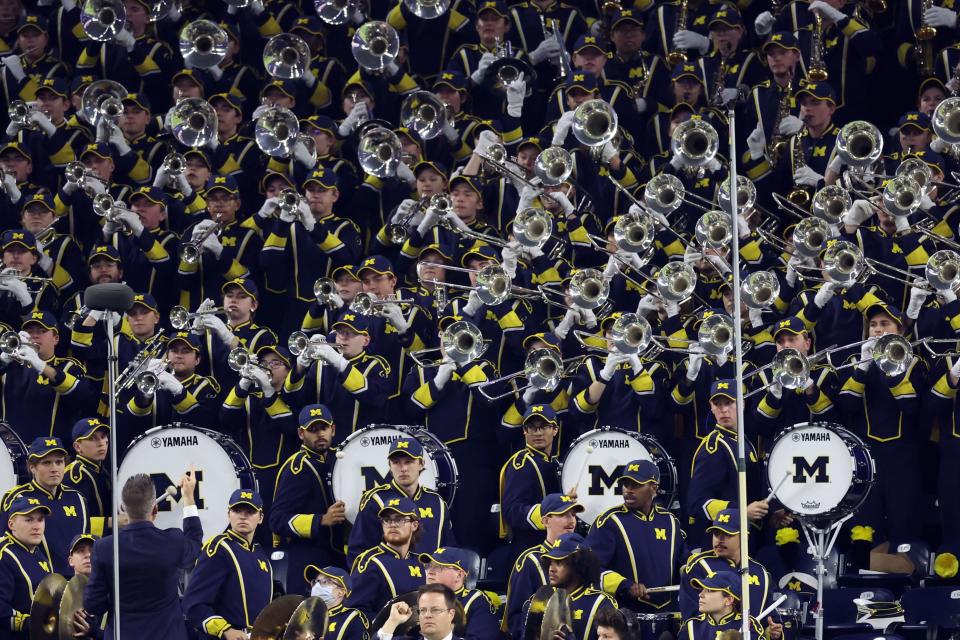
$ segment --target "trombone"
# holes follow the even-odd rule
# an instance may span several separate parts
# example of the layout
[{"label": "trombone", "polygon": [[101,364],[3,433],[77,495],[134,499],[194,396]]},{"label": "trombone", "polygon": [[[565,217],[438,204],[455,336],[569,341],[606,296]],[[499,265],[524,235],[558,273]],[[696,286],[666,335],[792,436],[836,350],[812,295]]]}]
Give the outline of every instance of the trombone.
[{"label": "trombone", "polygon": [[265,70],[271,77],[283,79],[300,79],[304,74],[311,59],[310,49],[304,40],[295,34],[281,33],[270,38],[263,50],[262,59]]},{"label": "trombone", "polygon": [[359,0],[316,0],[315,7],[318,15],[324,22],[330,25],[336,26],[344,24],[356,13],[361,9]]},{"label": "trombone", "polygon": [[214,225],[210,226],[198,237],[180,245],[178,253],[179,259],[186,264],[193,265],[198,263],[201,259],[203,242],[212,235],[220,236],[224,226],[218,214]]},{"label": "trombone", "polygon": [[[870,354],[870,358],[884,374],[891,377],[903,374],[910,365],[913,357],[913,347],[928,342],[929,338],[926,338],[911,342],[899,334],[889,333],[876,338]],[[834,368],[834,372],[856,366],[866,361],[858,359],[849,363]],[[870,338],[846,346],[847,348],[857,346],[874,339]]]},{"label": "trombone", "polygon": [[209,20],[200,19],[192,21],[183,28],[179,35],[179,49],[182,57],[188,68],[210,69],[220,64],[226,55],[229,42],[227,32],[215,23]]},{"label": "trombone", "polygon": [[589,148],[594,159],[598,160],[604,146],[616,137],[618,130],[618,117],[616,111],[603,99],[591,99],[580,104],[575,110],[571,129],[574,136],[580,143]]},{"label": "trombone", "polygon": [[86,0],[81,4],[80,22],[84,32],[92,39],[99,42],[108,42],[114,40],[120,31],[124,28],[126,20],[126,11],[122,0]]},{"label": "trombone", "polygon": [[[422,349],[410,352],[410,356],[416,364],[422,368],[440,367],[445,361],[451,361],[458,366],[463,366],[481,357],[489,347],[489,341],[485,340],[480,330],[471,322],[464,320],[460,320],[449,325],[440,335],[440,347]],[[441,353],[442,357],[432,361],[425,357],[426,353],[437,352]]]},{"label": "trombone", "polygon": [[[534,349],[527,354],[523,369],[512,374],[487,381],[478,386],[479,393],[490,401],[495,401],[515,394],[519,394],[529,388],[534,388],[542,391],[551,392],[555,390],[563,378],[573,372],[586,358],[582,355],[563,359],[551,348]],[[527,377],[527,384],[517,389],[512,389],[500,394],[493,396],[487,392],[487,388],[493,385],[515,380],[520,377]]]},{"label": "trombone", "polygon": [[744,379],[758,375],[764,371],[770,370],[772,383],[753,390],[743,395],[745,399],[768,389],[771,384],[779,384],[786,389],[800,389],[804,387],[809,379],[811,363],[815,360],[826,356],[828,352],[823,352],[809,358],[793,348],[784,348],[777,353],[769,364],[744,374]]},{"label": "trombone", "polygon": [[780,284],[778,278],[770,271],[762,270],[750,273],[743,280],[741,286],[743,303],[750,309],[765,309],[770,307],[780,294]]},{"label": "trombone", "polygon": [[189,312],[183,305],[176,305],[169,311],[169,317],[170,325],[178,331],[186,330],[192,321],[204,315],[225,315],[225,310],[221,307],[193,312]]},{"label": "trombone", "polygon": [[715,128],[705,120],[699,119],[689,119],[676,127],[672,135],[671,146],[672,153],[679,156],[685,160],[685,164],[695,168],[701,168],[713,161],[719,150],[719,137]]},{"label": "trombone", "polygon": [[[793,230],[792,241],[795,252],[801,256],[811,258],[817,258],[827,245],[828,240],[833,239],[833,232],[827,222],[821,218],[813,217],[808,217],[798,223]],[[772,234],[758,227],[757,232],[763,240],[785,253],[790,253],[786,244]]]}]

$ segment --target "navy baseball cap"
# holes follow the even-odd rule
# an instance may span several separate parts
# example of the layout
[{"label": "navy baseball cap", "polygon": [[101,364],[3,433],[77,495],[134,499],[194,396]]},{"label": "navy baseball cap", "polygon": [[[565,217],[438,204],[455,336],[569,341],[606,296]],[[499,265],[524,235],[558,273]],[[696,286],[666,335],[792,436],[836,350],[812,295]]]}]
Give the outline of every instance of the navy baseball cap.
[{"label": "navy baseball cap", "polygon": [[395,455],[405,455],[414,459],[423,459],[423,449],[421,444],[416,438],[408,437],[401,437],[391,443],[387,457],[389,458]]},{"label": "navy baseball cap", "polygon": [[173,335],[167,344],[168,349],[175,343],[180,342],[184,343],[196,352],[201,352],[201,341],[199,336],[187,331],[181,331]]},{"label": "navy baseball cap", "polygon": [[592,48],[605,55],[605,50],[596,37],[588,34],[583,34],[578,37],[574,44],[573,53],[581,53],[583,50]]},{"label": "navy baseball cap", "polygon": [[308,15],[296,19],[289,29],[291,33],[296,30],[303,31],[311,35],[325,36],[325,24],[319,16],[315,15]]},{"label": "navy baseball cap", "polygon": [[332,413],[326,405],[320,404],[310,404],[305,406],[300,412],[298,416],[298,424],[300,428],[305,429],[317,422],[323,422],[330,425],[334,424]]},{"label": "navy baseball cap", "polygon": [[28,13],[22,17],[17,26],[16,33],[28,28],[33,28],[45,33],[48,32],[48,23],[45,17],[36,14]]},{"label": "navy baseball cap", "polygon": [[239,193],[239,186],[236,180],[233,176],[214,176],[209,179],[204,188],[203,194],[204,196],[215,190],[224,190],[235,195]]},{"label": "navy baseball cap", "polygon": [[644,21],[641,14],[637,11],[633,9],[623,9],[614,13],[612,22],[611,23],[611,30],[615,30],[621,23],[631,22],[644,27]]},{"label": "navy baseball cap", "polygon": [[482,196],[481,186],[477,182],[476,177],[464,175],[461,174],[451,179],[448,187],[451,192],[458,185],[463,184],[467,186],[475,192],[478,196]]},{"label": "navy baseball cap", "polygon": [[739,510],[734,508],[722,509],[717,513],[712,522],[711,526],[706,529],[707,532],[715,530],[720,531],[729,535],[739,535],[739,525],[740,517]]},{"label": "navy baseball cap", "polygon": [[143,110],[149,112],[151,111],[151,104],[148,97],[142,93],[128,93],[122,100],[123,104],[131,103]]},{"label": "navy baseball cap", "polygon": [[368,317],[362,314],[349,311],[342,314],[338,320],[332,325],[331,329],[336,331],[338,327],[344,327],[362,335],[369,335],[370,321]]},{"label": "navy baseball cap", "polygon": [[558,425],[558,421],[556,411],[548,404],[532,404],[525,409],[522,420],[522,425],[524,425],[530,420],[535,417],[541,417],[549,424]]},{"label": "navy baseball cap", "polygon": [[238,288],[252,298],[258,299],[259,293],[256,283],[251,278],[238,277],[224,283],[221,287],[221,293],[226,293],[228,289],[234,287]]},{"label": "navy baseball cap", "polygon": [[32,157],[20,142],[15,140],[7,143],[0,150],[0,158],[6,155],[8,151],[13,151],[29,161],[32,161]]},{"label": "navy baseball cap", "polygon": [[94,544],[98,538],[97,536],[90,534],[84,534],[76,534],[71,541],[68,553],[70,554],[74,553],[78,545],[85,543]]},{"label": "navy baseball cap", "polygon": [[790,32],[773,32],[767,39],[762,46],[764,53],[770,47],[776,46],[785,49],[800,52],[799,44],[795,35]]},{"label": "navy baseball cap", "polygon": [[45,511],[49,516],[51,509],[36,498],[32,498],[22,495],[15,499],[8,510],[8,519],[18,515],[27,515],[39,511]]},{"label": "navy baseball cap", "polygon": [[41,82],[36,91],[37,94],[41,91],[48,91],[65,99],[69,98],[69,87],[66,80],[61,77],[56,77],[52,78],[46,78]]},{"label": "navy baseball cap", "polygon": [[44,208],[48,211],[55,214],[56,212],[54,197],[50,191],[44,188],[42,188],[33,192],[30,196],[24,203],[21,208],[25,211],[32,206],[38,205]]},{"label": "navy baseball cap", "polygon": [[70,90],[71,94],[81,92],[87,86],[95,81],[97,79],[92,75],[78,75],[73,77],[70,86]]},{"label": "navy baseball cap", "polygon": [[500,259],[494,246],[488,244],[474,243],[470,248],[463,252],[461,259],[461,265],[466,266],[469,260],[491,261],[499,265]]},{"label": "navy baseball cap", "polygon": [[639,484],[644,484],[652,482],[660,484],[660,472],[658,467],[652,461],[648,460],[639,459],[628,462],[624,467],[617,481],[627,479]]},{"label": "navy baseball cap", "polygon": [[560,352],[560,339],[552,332],[538,332],[526,336],[522,342],[522,348],[526,350],[530,347],[531,343],[535,341],[539,341],[545,344],[547,348]]},{"label": "navy baseball cap", "polygon": [[469,565],[467,556],[462,549],[454,547],[441,547],[432,552],[419,554],[418,558],[421,563],[426,564],[433,563],[445,566],[457,568],[469,574]]},{"label": "navy baseball cap", "polygon": [[159,306],[154,296],[149,293],[145,293],[141,294],[134,294],[133,306],[139,305],[151,311],[159,312]]},{"label": "navy baseball cap", "polygon": [[796,335],[806,332],[806,327],[802,320],[796,316],[790,316],[777,322],[774,328],[773,337],[775,339],[782,333],[790,333]]},{"label": "navy baseball cap", "polygon": [[711,385],[709,399],[707,400],[712,400],[717,397],[724,397],[736,402],[736,380],[732,379],[717,379]]},{"label": "navy baseball cap", "polygon": [[873,317],[879,313],[885,313],[901,326],[903,326],[903,317],[901,312],[896,306],[885,303],[876,303],[867,308],[864,314],[868,321]]},{"label": "navy baseball cap", "polygon": [[703,81],[698,68],[697,65],[690,63],[681,63],[674,66],[671,71],[671,80],[675,81],[685,77],[689,77],[699,82]]},{"label": "navy baseball cap", "polygon": [[259,511],[263,511],[263,499],[257,491],[250,489],[238,489],[233,491],[229,499],[228,505],[229,509],[239,505],[248,505]]},{"label": "navy baseball cap", "polygon": [[412,170],[415,176],[418,176],[423,170],[430,169],[442,176],[445,180],[448,179],[449,173],[445,165],[439,162],[430,160],[422,160],[415,164]]},{"label": "navy baseball cap", "polygon": [[386,512],[391,511],[401,515],[409,516],[419,519],[417,509],[415,503],[405,496],[393,498],[388,498],[378,512],[378,517],[382,517]]},{"label": "navy baseball cap", "polygon": [[740,600],[741,588],[739,576],[731,571],[719,571],[708,577],[700,578],[693,578],[690,583],[696,588],[717,591],[722,591],[734,598],[736,600]]},{"label": "navy baseball cap", "polygon": [[274,79],[273,80],[265,84],[260,94],[260,98],[266,95],[268,91],[274,89],[278,90],[288,97],[295,99],[296,97],[296,85],[292,80]]},{"label": "navy baseball cap", "polygon": [[363,260],[356,268],[355,272],[358,278],[362,277],[363,272],[367,270],[372,271],[380,275],[395,275],[393,265],[389,259],[381,255],[373,255]]},{"label": "navy baseball cap", "polygon": [[195,84],[202,90],[204,89],[204,75],[201,70],[189,69],[180,69],[177,73],[175,73],[171,79],[171,86],[175,85],[179,79],[184,78],[188,79]]},{"label": "navy baseball cap", "polygon": [[319,185],[323,189],[332,189],[338,187],[338,177],[336,172],[332,170],[324,168],[322,165],[318,165],[303,182],[303,187],[305,190],[307,186],[312,183]]},{"label": "navy baseball cap", "polygon": [[101,421],[95,417],[90,418],[83,418],[74,423],[71,433],[71,437],[73,441],[86,439],[92,436],[97,430],[102,429],[110,430],[109,425]]},{"label": "navy baseball cap", "polygon": [[198,148],[192,148],[183,152],[185,161],[193,157],[196,157],[203,161],[209,170],[213,168],[213,163],[208,152],[206,150]]},{"label": "navy baseball cap", "polygon": [[334,137],[337,130],[337,126],[334,120],[328,116],[320,114],[316,114],[300,120],[301,130],[305,131],[310,128],[325,132]]},{"label": "navy baseball cap", "polygon": [[157,204],[165,207],[167,203],[167,198],[163,191],[160,188],[151,186],[141,186],[129,195],[129,201],[132,205],[137,198],[143,198],[154,204]]},{"label": "navy baseball cap", "polygon": [[34,439],[30,445],[28,459],[41,458],[58,451],[67,456],[68,452],[58,437],[41,436]]},{"label": "navy baseball cap", "polygon": [[214,100],[225,102],[230,107],[237,111],[238,114],[242,117],[243,113],[242,102],[238,96],[228,92],[223,92],[212,95],[207,101],[214,107]]},{"label": "navy baseball cap", "polygon": [[36,241],[34,235],[29,231],[22,229],[4,231],[0,236],[0,244],[3,250],[15,245],[19,245],[31,251],[36,251]]},{"label": "navy baseball cap", "polygon": [[312,564],[308,564],[304,570],[304,578],[307,583],[312,583],[318,576],[324,576],[340,584],[348,594],[351,590],[352,582],[348,573],[343,568],[332,566],[328,566],[321,568]]},{"label": "navy baseball cap", "polygon": [[25,318],[22,324],[24,330],[32,324],[37,324],[47,330],[58,331],[58,324],[56,316],[52,312],[43,310],[38,310],[30,313],[29,317]]},{"label": "navy baseball cap", "polygon": [[566,88],[568,91],[575,88],[580,89],[588,93],[596,91],[598,86],[597,77],[592,73],[579,70],[571,74],[566,84]]},{"label": "navy baseball cap", "polygon": [[486,11],[493,11],[501,17],[505,18],[509,17],[507,6],[502,0],[487,0],[477,5],[476,10],[476,14],[477,16]]},{"label": "navy baseball cap", "polygon": [[271,352],[278,356],[286,365],[290,369],[293,359],[291,354],[287,348],[279,345],[264,345],[257,348],[256,353],[257,356],[262,362],[263,356],[266,352]]},{"label": "navy baseball cap", "polygon": [[562,560],[583,549],[590,549],[585,540],[579,533],[572,532],[563,534],[553,543],[553,547],[544,552],[541,556],[552,560]]},{"label": "navy baseball cap", "polygon": [[818,100],[826,100],[836,104],[836,93],[833,87],[828,82],[807,82],[802,84],[800,88],[795,94],[797,98],[805,94],[810,96]]},{"label": "navy baseball cap", "polygon": [[442,86],[448,87],[456,91],[467,91],[467,84],[465,76],[461,71],[452,71],[448,70],[441,73],[433,86],[434,90]]},{"label": "navy baseball cap", "polygon": [[708,27],[712,29],[714,24],[721,24],[730,27],[743,26],[743,21],[740,12],[733,8],[727,5],[722,5],[719,9],[712,14]]},{"label": "navy baseball cap", "polygon": [[82,161],[88,154],[92,154],[103,159],[112,159],[111,150],[108,144],[104,143],[92,143],[85,146],[79,155],[79,159]]},{"label": "navy baseball cap", "polygon": [[908,127],[914,127],[924,131],[931,131],[931,119],[927,114],[917,111],[908,111],[899,118],[897,125],[898,130]]},{"label": "navy baseball cap", "polygon": [[558,493],[547,494],[540,504],[540,510],[541,518],[550,515],[561,515],[571,511],[580,512],[584,511],[584,506],[578,503],[574,497]]}]

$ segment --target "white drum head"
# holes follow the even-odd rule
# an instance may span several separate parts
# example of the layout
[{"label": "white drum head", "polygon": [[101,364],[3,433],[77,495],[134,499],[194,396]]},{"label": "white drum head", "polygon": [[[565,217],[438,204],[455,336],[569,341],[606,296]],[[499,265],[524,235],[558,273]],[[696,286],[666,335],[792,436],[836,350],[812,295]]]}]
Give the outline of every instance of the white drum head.
[{"label": "white drum head", "polygon": [[[118,471],[118,482],[121,487],[131,475],[146,473],[152,476],[158,488],[158,498],[167,485],[177,487],[184,473],[189,470],[191,464],[195,465],[198,480],[195,496],[205,538],[218,534],[228,526],[228,505],[230,496],[234,490],[241,488],[234,463],[218,442],[204,431],[179,427],[168,427],[149,432],[127,449]],[[182,502],[179,490],[174,496],[158,505],[159,512],[155,523],[158,528],[182,528]]]},{"label": "white drum head", "polygon": [[771,450],[767,466],[768,481],[771,487],[776,489],[776,498],[788,509],[799,516],[817,516],[837,508],[848,493],[854,478],[854,459],[844,439],[834,431],[822,426],[809,425],[795,427],[779,437]]},{"label": "white drum head", "polygon": [[[362,494],[369,489],[386,482],[389,474],[389,465],[387,459],[390,446],[394,441],[402,437],[416,437],[415,433],[389,428],[374,427],[355,432],[342,443],[337,453],[337,459],[332,474],[332,490],[335,498],[345,503],[347,520],[353,524],[358,513]],[[424,463],[425,467],[420,476],[420,484],[431,489],[436,489],[437,467],[429,452],[425,450]]]},{"label": "white drum head", "polygon": [[599,515],[611,507],[622,505],[622,498],[616,481],[626,464],[633,460],[652,460],[650,453],[642,443],[625,432],[614,430],[596,430],[585,434],[572,445],[563,462],[561,473],[561,490],[566,493],[575,485],[578,503],[584,506],[584,511],[577,516],[591,525]]},{"label": "white drum head", "polygon": [[15,465],[8,449],[5,443],[0,443],[0,496],[19,484]]}]

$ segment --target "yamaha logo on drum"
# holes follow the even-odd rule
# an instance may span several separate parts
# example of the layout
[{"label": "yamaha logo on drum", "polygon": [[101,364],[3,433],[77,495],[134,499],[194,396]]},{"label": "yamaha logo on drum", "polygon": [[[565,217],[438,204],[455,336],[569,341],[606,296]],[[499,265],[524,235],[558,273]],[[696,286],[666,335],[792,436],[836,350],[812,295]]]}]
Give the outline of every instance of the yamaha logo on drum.
[{"label": "yamaha logo on drum", "polygon": [[183,435],[181,436],[154,436],[150,442],[152,448],[172,447],[193,446],[198,446],[199,442],[197,435]]},{"label": "yamaha logo on drum", "polygon": [[823,432],[818,433],[794,433],[791,439],[795,442],[831,442],[831,434]]},{"label": "yamaha logo on drum", "polygon": [[362,447],[375,446],[389,445],[402,437],[400,434],[394,434],[392,435],[385,435],[366,437],[367,436],[360,438],[360,444]]},{"label": "yamaha logo on drum", "polygon": [[589,444],[595,448],[593,449],[628,449],[632,442],[628,439],[624,438],[622,439],[591,440]]}]

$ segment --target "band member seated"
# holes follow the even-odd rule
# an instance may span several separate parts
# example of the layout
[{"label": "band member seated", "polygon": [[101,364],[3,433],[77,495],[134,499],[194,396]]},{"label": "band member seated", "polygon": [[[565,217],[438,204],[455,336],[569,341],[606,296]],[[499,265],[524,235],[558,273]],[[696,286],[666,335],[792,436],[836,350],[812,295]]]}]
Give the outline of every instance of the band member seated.
[{"label": "band member seated", "polygon": [[[75,536],[69,548],[68,561],[76,576],[82,576],[89,579],[92,568],[91,558],[93,545],[98,537],[87,534],[80,534]],[[75,612],[72,621],[74,632],[74,637],[84,640],[100,640],[103,633],[96,619],[81,608]]]},{"label": "band member seated", "polygon": [[[696,585],[700,590],[698,601],[699,614],[686,620],[680,630],[678,640],[715,640],[720,632],[728,630],[740,630],[742,626],[742,615],[740,610],[741,598],[741,581],[738,575],[729,571],[722,571],[696,581]],[[766,631],[754,617],[750,616],[751,629],[757,638],[764,637],[770,640],[780,640],[782,636],[782,624],[774,623],[771,617]]]},{"label": "band member seated", "polygon": [[348,573],[339,567],[331,566],[319,568],[315,565],[308,565],[304,571],[304,578],[311,587],[310,594],[323,600],[327,608],[328,620],[327,635],[338,640],[368,640],[368,620],[359,610],[346,607],[342,604],[351,592],[352,581]]},{"label": "band member seated", "polygon": [[226,531],[212,538],[205,543],[190,577],[183,601],[188,623],[202,632],[199,637],[227,640],[246,640],[248,636],[245,630],[251,628],[258,614],[271,601],[273,593],[273,573],[268,554],[254,540],[256,530],[263,521],[263,500],[257,491],[237,488],[230,496],[227,514],[229,525]]},{"label": "band member seated", "polygon": [[425,564],[427,584],[441,584],[451,589],[462,607],[465,620],[463,636],[465,640],[496,640],[502,637],[499,630],[499,625],[487,596],[482,591],[465,587],[464,582],[469,573],[468,558],[461,549],[453,547],[442,547],[431,553],[423,553],[419,555],[420,561]]},{"label": "band member seated", "polygon": [[454,622],[456,615],[456,596],[450,588],[441,584],[426,584],[418,589],[419,626],[420,632],[417,636],[394,636],[394,632],[399,625],[409,620],[413,612],[405,602],[394,603],[391,607],[389,618],[377,633],[378,640],[455,640],[464,640],[461,636],[454,635]]},{"label": "band member seated", "polygon": [[73,448],[76,455],[73,461],[67,465],[63,482],[64,487],[74,489],[82,495],[86,503],[89,518],[108,518],[110,514],[111,489],[112,485],[110,471],[104,463],[109,452],[110,440],[110,427],[95,416],[78,420],[74,425],[72,431]]},{"label": "band member seated", "polygon": [[7,532],[0,542],[0,637],[12,640],[28,640],[30,624],[30,613],[35,588],[45,576],[52,571],[48,555],[42,547],[47,517],[52,511],[37,498],[21,496],[14,500],[7,512]]}]

